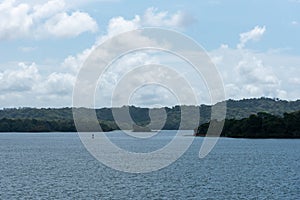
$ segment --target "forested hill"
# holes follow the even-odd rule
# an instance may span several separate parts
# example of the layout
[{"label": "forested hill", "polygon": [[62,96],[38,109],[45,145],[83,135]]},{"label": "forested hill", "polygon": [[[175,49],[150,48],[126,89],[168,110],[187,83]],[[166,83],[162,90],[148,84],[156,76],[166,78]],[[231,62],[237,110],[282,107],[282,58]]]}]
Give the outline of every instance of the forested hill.
[{"label": "forested hill", "polygon": [[[23,124],[25,119],[27,123],[36,123],[40,124],[38,130],[33,124],[29,130],[33,130],[38,131],[42,130],[47,131],[74,131],[74,125],[72,112],[72,108],[13,108],[5,109],[0,110],[0,123],[6,123],[3,129],[0,124],[0,131],[15,131],[14,128],[7,129],[7,124],[17,123],[19,127],[18,131],[22,131],[22,122]],[[226,101],[227,105],[227,119],[240,119],[249,117],[252,114],[256,114],[260,112],[268,113],[277,116],[281,116],[285,113],[295,112],[300,110],[300,100],[294,101],[288,101],[276,99],[264,98],[260,98],[258,99],[228,100]],[[180,114],[181,106],[175,106],[171,108],[166,107],[164,108],[159,108],[165,110],[167,114],[167,120],[163,129],[177,129],[180,123]],[[144,125],[148,124],[150,120],[149,115],[149,109],[130,106],[129,109],[133,120],[139,125]],[[102,108],[96,110],[97,116],[100,121],[98,122],[108,126],[106,130],[116,129],[117,127],[114,122],[111,108]],[[207,123],[210,119],[211,106],[207,105],[202,105],[196,107],[200,112],[200,124]],[[193,129],[196,127],[190,127],[187,125],[186,129]],[[120,111],[127,107],[122,107],[117,109]],[[131,129],[132,124],[128,124],[128,129]],[[156,120],[158,121],[165,120],[162,118]]]},{"label": "forested hill", "polygon": [[[265,98],[260,98],[258,99],[228,100],[226,101],[227,105],[227,118],[232,118],[239,119],[247,117],[252,114],[255,114],[259,112],[266,112],[271,114],[276,115],[282,116],[286,111],[287,113],[300,110],[300,100],[294,101],[288,101],[275,99]],[[5,108],[0,111],[0,119],[4,118],[15,119],[37,119],[46,120],[73,119],[72,112],[72,108],[39,108],[41,109],[33,108]],[[132,115],[135,120],[140,121],[144,121],[149,119],[148,115],[149,109],[130,106],[129,108]],[[110,108],[101,108],[96,110],[99,119],[104,120],[113,121],[113,117]],[[208,121],[210,118],[211,106],[206,105],[199,106],[202,119],[201,121]],[[161,108],[166,110],[168,114],[173,115],[180,113],[180,106],[175,106],[171,108]]]},{"label": "forested hill", "polygon": [[288,113],[298,111],[300,110],[300,100],[294,101],[290,101],[275,99],[266,98],[262,97],[263,98],[255,99],[231,100],[226,100],[227,106],[227,118],[232,118],[239,119],[244,118],[250,116],[250,114],[255,114],[259,112],[265,112],[270,114],[279,116],[283,116],[284,113]]}]

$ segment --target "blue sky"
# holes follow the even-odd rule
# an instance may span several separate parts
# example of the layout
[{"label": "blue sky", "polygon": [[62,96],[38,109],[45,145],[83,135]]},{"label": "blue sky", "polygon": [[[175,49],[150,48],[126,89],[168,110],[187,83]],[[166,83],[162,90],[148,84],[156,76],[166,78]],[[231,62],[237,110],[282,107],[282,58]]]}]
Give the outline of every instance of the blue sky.
[{"label": "blue sky", "polygon": [[[5,0],[0,3],[0,107],[19,107],[26,106],[51,107],[72,106],[72,91],[77,72],[91,50],[105,39],[121,32],[144,27],[159,27],[179,31],[192,38],[204,47],[215,63],[223,79],[227,98],[238,99],[265,96],[292,100],[299,99],[300,73],[300,0],[257,1],[217,0],[195,1],[139,1],[105,0],[87,1],[79,0],[21,1]],[[158,102],[157,96],[164,96],[155,90],[152,104],[148,92],[138,95],[137,102],[146,102],[145,107]],[[172,105],[174,101],[167,98],[160,101],[165,105]],[[148,54],[147,59],[157,60],[159,56]],[[209,97],[200,97],[202,103],[209,103]],[[138,58],[144,55],[136,55],[136,64],[143,64]]]}]

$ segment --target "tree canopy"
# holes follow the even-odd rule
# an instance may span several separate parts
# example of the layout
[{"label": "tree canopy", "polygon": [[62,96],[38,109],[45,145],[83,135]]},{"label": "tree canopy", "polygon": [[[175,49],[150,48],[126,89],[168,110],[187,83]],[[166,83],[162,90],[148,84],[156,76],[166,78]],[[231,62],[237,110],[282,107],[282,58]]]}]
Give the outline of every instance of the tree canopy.
[{"label": "tree canopy", "polygon": [[[63,131],[71,132],[76,130],[73,119],[72,108],[5,108],[0,111],[0,132],[26,132]],[[247,134],[253,130],[257,130],[257,126],[261,120],[262,116],[265,116],[264,124],[267,119],[278,123],[273,125],[273,129],[281,130],[283,125],[281,120],[277,121],[277,116],[281,117],[285,116],[291,119],[288,123],[292,123],[293,118],[286,113],[294,112],[300,110],[300,100],[294,101],[287,101],[262,97],[257,99],[229,100],[226,101],[227,107],[226,119],[226,124],[234,120],[244,120],[249,117],[248,123],[235,125],[238,130],[245,126],[248,125]],[[128,109],[133,121],[139,126],[147,126],[150,122],[149,112],[154,109],[160,113],[162,111],[166,113],[166,121],[163,115],[157,115],[155,120],[158,122],[165,122],[163,129],[168,130],[177,130],[180,126],[182,109],[187,109],[199,110],[200,117],[199,124],[202,124],[205,128],[205,123],[210,122],[212,105],[189,106],[184,105],[179,106],[156,108],[143,108],[132,106],[125,106],[117,108],[102,108],[96,109],[96,113],[99,123],[104,131],[110,131],[119,129],[114,119],[112,109],[122,112]],[[196,126],[193,124],[185,124],[185,126],[180,128],[193,130]],[[125,120],[122,126],[131,129],[133,124],[129,124]],[[162,123],[152,123],[154,127],[148,127],[153,130],[162,128],[154,125]],[[191,114],[187,117],[193,119],[196,117]],[[94,131],[87,127],[86,126],[87,131]],[[87,108],[75,108],[78,109],[89,109]],[[268,115],[274,115],[272,117]],[[270,131],[272,127],[269,127]]]},{"label": "tree canopy", "polygon": [[[227,137],[240,138],[300,138],[300,111],[296,112],[288,113],[284,113],[283,117],[279,116],[272,115],[264,112],[258,112],[260,113],[250,115],[248,118],[238,119],[225,119],[224,127],[222,131],[221,136]],[[207,123],[203,124],[198,127],[195,131],[195,136],[206,136],[207,131],[210,123],[222,123],[219,121],[214,120]]]}]

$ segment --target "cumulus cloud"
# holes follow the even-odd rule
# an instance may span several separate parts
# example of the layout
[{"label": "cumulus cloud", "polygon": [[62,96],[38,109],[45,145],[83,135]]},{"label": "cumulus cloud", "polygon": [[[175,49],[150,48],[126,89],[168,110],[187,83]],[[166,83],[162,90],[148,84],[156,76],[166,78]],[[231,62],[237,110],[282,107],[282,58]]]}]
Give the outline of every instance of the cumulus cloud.
[{"label": "cumulus cloud", "polygon": [[44,30],[51,35],[53,35],[57,37],[72,37],[77,36],[82,33],[88,31],[92,32],[96,32],[97,30],[97,25],[96,21],[87,14],[82,12],[76,11],[69,15],[66,13],[60,13],[54,16],[45,22],[44,26]]},{"label": "cumulus cloud", "polygon": [[188,15],[181,11],[177,11],[176,13],[170,13],[166,11],[158,11],[158,9],[152,7],[145,10],[144,15],[136,15],[131,19],[126,19],[121,16],[115,17],[109,20],[107,28],[107,34],[100,36],[96,44],[97,45],[102,42],[111,37],[124,32],[147,26],[165,27],[180,28],[188,25],[193,22],[193,19]]},{"label": "cumulus cloud", "polygon": [[160,87],[156,85],[148,85],[143,87],[142,87],[138,90],[135,91],[132,95],[129,101],[129,104],[133,104],[138,105],[142,107],[157,107],[172,106],[178,104],[179,104],[178,100],[170,91],[163,87]]},{"label": "cumulus cloud", "polygon": [[256,41],[260,39],[262,37],[266,30],[265,26],[259,27],[261,26],[257,26],[255,27],[251,30],[247,32],[245,32],[240,34],[240,42],[237,46],[237,48],[242,49],[240,48],[244,48],[245,44],[249,41]]},{"label": "cumulus cloud", "polygon": [[[100,36],[92,46],[84,50],[76,55],[70,55],[65,58],[62,64],[63,67],[67,69],[71,69],[73,73],[74,71],[76,74],[84,62],[90,54],[97,46],[105,41],[110,38],[120,33],[136,29],[140,27],[140,17],[136,15],[133,19],[129,20],[127,20],[122,17],[115,17],[109,20],[107,28],[107,33],[103,35]],[[133,40],[137,41],[138,37]]]},{"label": "cumulus cloud", "polygon": [[93,47],[86,49],[82,52],[81,52],[76,55],[70,55],[66,57],[61,65],[62,65],[62,67],[68,70],[69,70],[70,73],[77,73],[80,68],[89,55],[95,47],[93,45]]},{"label": "cumulus cloud", "polygon": [[291,84],[297,84],[297,78],[295,78],[293,74],[300,74],[298,63],[300,59],[299,57],[293,57],[280,54],[276,51],[270,51],[262,53],[256,53],[248,49],[244,48],[248,41],[257,41],[262,37],[266,29],[265,27],[256,26],[255,28],[248,32],[242,33],[240,35],[240,42],[236,48],[231,48],[227,45],[222,45],[217,49],[210,52],[210,56],[222,75],[224,82],[224,86],[227,94],[227,98],[232,98],[236,99],[245,98],[259,97],[263,96],[294,99],[297,96],[294,89],[292,89]]},{"label": "cumulus cloud", "polygon": [[280,82],[277,76],[273,73],[272,69],[268,67],[263,64],[262,60],[259,59],[252,55],[248,56],[246,55],[242,60],[237,63],[236,69],[238,73],[239,82],[242,90],[243,90],[251,96],[279,96],[275,93],[277,93],[276,89],[281,87],[280,86]]},{"label": "cumulus cloud", "polygon": [[192,17],[185,13],[181,11],[179,11],[174,14],[170,15],[167,11],[163,11],[159,12],[158,9],[152,7],[147,9],[142,17],[142,24],[146,26],[156,26],[175,27],[184,27],[191,24],[194,20]]},{"label": "cumulus cloud", "polygon": [[185,13],[181,11],[177,11],[176,13],[170,13],[166,11],[160,11],[156,8],[151,7],[151,8],[146,9],[146,10],[143,15],[137,15],[132,19],[129,20],[124,18],[120,16],[112,18],[109,22],[108,25],[107,30],[107,34],[108,36],[112,36],[122,32],[131,30],[139,28],[143,26],[169,27],[177,28],[184,27],[189,25],[194,21],[192,17]]},{"label": "cumulus cloud", "polygon": [[[44,3],[45,4],[20,3],[14,0],[4,0],[0,5],[0,39],[4,40],[9,39],[29,37],[34,37],[41,38],[50,36],[59,37],[74,37],[85,32],[96,32],[98,28],[97,22],[87,13],[79,11],[69,12],[66,4],[64,0],[51,0]],[[191,16],[181,11],[172,14],[166,11],[160,11],[155,8],[148,8],[143,15],[137,15],[131,20],[127,20],[120,16],[111,19],[108,26],[107,33],[111,36],[121,32],[138,28],[142,26],[171,27],[176,28],[185,27],[193,22],[194,20]]]},{"label": "cumulus cloud", "polygon": [[[74,72],[78,72],[79,69],[92,51],[100,44],[107,40],[107,39],[112,37],[123,32],[124,32],[136,29],[142,27],[143,22],[142,21],[141,16],[137,15],[134,18],[130,19],[125,19],[121,16],[115,17],[109,20],[106,30],[106,34],[100,36],[95,43],[95,44],[79,53],[76,55],[70,55],[66,58],[62,64],[63,67],[71,69]],[[146,39],[148,38],[140,36],[137,35],[135,38],[129,38],[128,40],[128,44],[121,44],[124,45],[133,45],[137,43],[150,44],[152,42]],[[132,41],[136,41],[133,44]],[[148,12],[150,11],[145,11]]]},{"label": "cumulus cloud", "polygon": [[37,85],[36,84],[36,88],[33,88],[39,93],[49,95],[55,95],[60,97],[63,96],[70,96],[71,92],[72,94],[74,84],[75,82],[75,76],[72,75],[67,73],[61,73],[53,72],[55,73],[51,73],[41,84]]},{"label": "cumulus cloud", "polygon": [[[146,25],[150,26],[179,27],[185,26],[187,23],[184,18],[186,17],[181,11],[174,14],[165,12],[159,12],[155,9],[151,9],[145,10],[145,14],[140,16],[138,14],[131,19],[126,19],[120,16],[112,18],[108,23],[106,34],[100,36],[94,45],[80,53],[68,56],[61,65],[69,73],[56,72],[48,74],[41,74],[37,72],[38,79],[31,84],[27,91],[32,92],[36,98],[35,103],[45,102],[51,104],[58,99],[70,101],[65,104],[70,105],[71,101],[71,95],[75,79],[75,75],[82,64],[98,44],[115,35],[122,32],[132,30]],[[115,67],[107,71],[102,80],[103,85],[105,90],[100,90],[101,95],[108,95],[116,85],[124,73],[126,73],[136,66],[160,62],[155,55],[150,55],[145,52],[139,52],[128,56],[116,63],[115,62]],[[35,7],[36,10],[46,10],[40,13],[36,11],[34,11],[35,14],[34,21],[38,21],[43,24],[42,28],[47,30],[46,33],[61,37],[68,35],[62,31],[71,31],[61,28],[65,26],[59,24],[67,23],[66,22],[71,15],[64,13],[64,4],[56,5],[49,3],[39,7]],[[128,38],[127,43],[116,43],[115,46],[118,49],[125,46],[134,48],[138,44],[151,45],[156,42],[151,40],[146,36],[136,34],[133,38]],[[148,99],[147,104],[150,104],[157,101],[157,95],[164,98],[165,100],[168,99],[170,94],[166,95],[163,89],[152,89],[157,92],[156,97],[152,95],[151,99]],[[148,90],[138,94],[138,98],[134,98],[140,102],[147,97],[149,97],[149,90]],[[147,76],[149,80],[157,75],[150,70]],[[81,22],[79,23],[83,28],[86,23],[75,20]],[[179,82],[175,82],[175,84],[179,84],[176,88],[181,88]],[[149,18],[150,16],[154,17],[152,22]],[[107,105],[107,101],[100,105]],[[25,88],[23,88],[23,95],[25,91]],[[144,77],[135,77],[139,79]],[[25,103],[27,99],[23,99]]]},{"label": "cumulus cloud", "polygon": [[284,99],[295,99],[299,98],[299,93],[296,88],[298,88],[298,78],[294,75],[300,73],[299,63],[300,61],[300,57],[281,54],[274,52],[257,53],[247,49],[223,48],[221,47],[210,52],[210,56],[213,58],[222,58],[221,61],[215,62],[215,63],[223,78],[224,84],[226,91],[227,98],[239,99],[244,98],[249,98],[265,96],[270,97],[276,97]]},{"label": "cumulus cloud", "polygon": [[141,20],[139,15],[136,15],[133,19],[129,20],[123,19],[125,18],[118,16],[120,17],[115,17],[111,19],[110,20],[108,24],[107,31],[107,35],[112,36],[123,32],[132,30],[136,29],[140,27],[140,24]]},{"label": "cumulus cloud", "polygon": [[40,76],[36,64],[34,63],[30,65],[26,65],[25,63],[18,63],[19,69],[15,70],[5,70],[4,72],[0,73],[0,93],[13,92],[24,92],[32,90],[33,86],[38,83],[40,79]]},{"label": "cumulus cloud", "polygon": [[32,18],[29,13],[30,11],[30,6],[22,3],[17,5],[14,5],[14,0],[6,0],[0,4],[0,39],[9,39],[21,36],[28,35],[32,26],[33,26],[33,22]]},{"label": "cumulus cloud", "polygon": [[[97,46],[105,41],[109,38],[121,33],[143,27],[144,26],[150,26],[173,27],[179,27],[188,25],[193,20],[189,16],[180,11],[173,14],[168,12],[164,11],[159,12],[157,8],[148,8],[143,15],[136,15],[131,19],[126,19],[121,16],[111,18],[108,23],[106,30],[106,34],[99,36],[95,44],[81,52],[76,55],[69,55],[64,61],[62,65],[66,68],[70,68],[73,72],[77,72],[78,70],[89,55]],[[133,38],[128,38],[128,44],[116,44],[116,47],[125,46],[131,45],[132,47],[138,43],[146,45],[150,45],[154,43],[146,37],[139,35],[137,35]]]},{"label": "cumulus cloud", "polygon": [[33,8],[32,17],[37,20],[53,16],[54,15],[59,12],[63,12],[65,9],[66,4],[65,3],[63,0],[49,0],[51,1],[47,1],[45,4],[41,4],[33,5]]},{"label": "cumulus cloud", "polygon": [[4,0],[0,5],[0,40],[29,37],[44,37],[48,36],[61,37],[73,37],[85,32],[95,32],[98,27],[96,21],[87,13],[76,11],[69,13],[63,0],[52,0],[42,4],[32,5],[24,3],[18,3],[14,0]]},{"label": "cumulus cloud", "polygon": [[[71,55],[67,57],[64,61],[62,65],[66,68],[72,69],[73,72],[77,72],[83,63],[90,54],[97,46],[105,41],[109,38],[121,33],[139,28],[143,26],[151,26],[176,27],[180,27],[188,25],[187,16],[181,12],[174,13],[174,14],[166,12],[158,12],[158,9],[150,8],[146,10],[144,15],[137,15],[130,19],[126,19],[120,16],[110,19],[107,26],[107,31],[105,35],[101,35],[93,46],[76,55]],[[139,52],[126,57],[125,59],[123,58],[121,63],[117,62],[114,67],[112,71],[108,70],[102,79],[101,95],[104,96],[107,101],[102,103],[102,105],[107,105],[108,100],[107,98],[120,77],[131,69],[136,66],[143,65],[151,63],[159,63],[155,56],[149,54],[144,52]],[[156,41],[153,41],[146,36],[139,34],[133,35],[135,36],[130,35],[130,38],[126,38],[125,40],[118,40],[114,42],[114,47],[109,50],[111,51],[106,53],[110,54],[113,53],[115,47],[118,51],[123,48],[135,49],[138,45],[147,46],[153,46],[157,45]],[[153,17],[153,21],[149,21],[151,17]],[[162,96],[164,94],[156,94]],[[102,88],[105,87],[105,90]]]},{"label": "cumulus cloud", "polygon": [[[293,98],[298,95],[291,91],[285,83],[289,79],[276,70],[283,65],[289,67],[289,62],[291,59],[283,56],[279,56],[274,53],[267,52],[262,54],[255,53],[248,49],[244,48],[248,41],[257,41],[262,37],[266,30],[265,26],[257,26],[248,32],[240,34],[240,42],[236,48],[230,48],[227,44],[222,44],[219,49],[214,50],[210,52],[213,61],[219,69],[224,81],[224,86],[227,94],[227,98],[233,98],[237,99],[266,96],[284,98]],[[172,17],[164,12],[160,13],[153,9],[147,9],[144,16],[137,15],[129,21],[121,17],[112,18],[109,22],[107,29],[107,34],[100,37],[97,43],[93,47],[79,55],[69,57],[65,60],[65,64],[67,64],[79,67],[83,61],[96,45],[102,42],[106,39],[118,33],[134,29],[140,27],[148,21],[144,21],[146,13],[150,17],[150,12],[156,14],[154,18],[155,23],[162,22],[161,24],[176,24],[169,22]],[[108,90],[107,95],[113,90],[113,86],[117,84],[121,74],[126,73],[126,66],[133,66],[145,64],[147,60],[152,60],[153,63],[163,63],[165,58],[162,59],[156,56],[145,56],[145,54],[137,54],[132,57],[128,57],[119,64],[116,64],[117,67],[112,71],[108,71],[107,76],[103,81],[102,95],[105,95],[104,87]],[[150,106],[150,100],[146,98],[148,92],[139,94],[135,99],[141,102],[146,99]],[[204,97],[207,92],[206,88],[200,92],[200,99],[205,103],[210,103],[208,98]],[[188,80],[194,80],[195,84],[200,82],[189,75]],[[138,36],[135,39],[130,41],[138,42]],[[271,62],[277,59],[282,62]],[[161,93],[156,95],[162,96],[166,94]],[[296,63],[300,60],[296,59],[294,63]],[[152,90],[155,91],[165,91],[163,90]],[[291,82],[296,82],[294,78]],[[152,101],[155,102],[155,97]],[[296,72],[291,72],[291,74]]]},{"label": "cumulus cloud", "polygon": [[12,70],[6,70],[0,73],[0,93],[1,105],[2,107],[13,106],[43,106],[41,107],[50,106],[60,106],[64,105],[71,106],[71,96],[75,80],[75,76],[68,73],[54,72],[50,74],[45,74],[39,71],[38,68],[41,67],[34,63],[30,64],[22,63],[18,63],[16,69]]},{"label": "cumulus cloud", "polygon": [[[77,73],[85,60],[96,47],[107,39],[117,34],[145,26],[183,27],[189,24],[188,16],[181,12],[170,13],[152,8],[148,8],[143,15],[137,15],[130,19],[119,16],[109,20],[105,33],[98,38],[94,45],[75,55],[67,56],[61,64],[62,68],[56,72],[48,73],[39,72],[39,67],[35,64],[27,65],[21,62],[18,69],[0,71],[0,100],[10,106],[9,98],[20,99],[20,103],[30,101],[32,105],[51,106],[60,105],[71,106],[72,92]],[[240,41],[234,49],[225,44],[210,52],[213,61],[217,66],[224,81],[227,97],[235,99],[266,96],[292,99],[299,98],[298,86],[300,82],[297,76],[300,72],[300,57],[292,58],[275,52],[255,53],[245,47],[248,41],[258,41],[264,34],[266,30],[265,26],[257,26],[248,32],[240,33]],[[88,14],[77,11],[67,14],[64,3],[53,3],[59,0],[54,0],[39,6],[29,6],[25,4],[16,4],[12,1],[5,1],[0,4],[0,10],[5,7],[17,9],[18,13],[23,19],[16,20],[15,24],[19,24],[21,26],[4,26],[0,19],[0,38],[20,37],[33,32],[38,33],[43,29],[49,35],[57,37],[71,37],[79,34],[83,31],[96,31],[97,25]],[[101,96],[99,106],[107,105],[108,97],[123,75],[137,66],[148,64],[161,64],[180,65],[183,77],[187,72],[187,79],[197,84],[191,87],[202,88],[196,76],[190,76],[185,67],[172,58],[144,52],[137,52],[124,57],[114,64],[111,68],[106,71],[98,91]],[[139,90],[131,99],[140,104],[151,106],[162,102],[166,105],[174,103],[174,97],[163,88],[149,87],[145,91]],[[137,43],[154,44],[149,38],[137,34],[134,38],[130,38],[126,44],[115,43],[116,48],[121,48],[125,45],[134,47]],[[134,76],[133,81],[139,81],[143,79],[151,81],[153,77],[157,76],[157,71],[148,70],[145,76]],[[205,85],[198,95],[204,101],[200,103],[211,103],[204,97],[207,92]],[[6,17],[13,14],[0,12],[0,16]],[[177,88],[181,88],[180,81],[173,83]],[[64,27],[67,23],[70,27],[67,31]],[[17,35],[10,35],[9,32],[16,32]],[[163,76],[167,77],[167,73],[160,72]],[[26,51],[26,47],[19,50]],[[36,27],[38,23],[39,32]],[[42,13],[37,10],[44,10]],[[26,96],[29,92],[31,96]]]}]

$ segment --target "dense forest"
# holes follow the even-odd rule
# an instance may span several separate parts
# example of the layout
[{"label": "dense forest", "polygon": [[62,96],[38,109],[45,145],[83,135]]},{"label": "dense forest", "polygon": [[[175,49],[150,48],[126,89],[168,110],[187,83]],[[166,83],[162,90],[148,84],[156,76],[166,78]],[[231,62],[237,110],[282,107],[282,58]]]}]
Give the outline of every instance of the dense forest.
[{"label": "dense forest", "polygon": [[[300,111],[290,113],[286,113],[282,116],[277,116],[273,115],[263,112],[258,112],[260,113],[250,115],[248,118],[238,119],[225,119],[224,127],[222,131],[221,136],[225,137],[242,138],[300,138]],[[222,123],[215,120],[211,121],[211,122],[200,125],[195,131],[195,136],[205,136],[209,127],[210,123]]]},{"label": "dense forest", "polygon": [[[3,118],[1,119],[0,120],[0,132],[76,132],[76,128],[73,120],[52,120],[30,119],[13,119]],[[118,129],[117,125],[113,122],[105,121],[99,121],[99,124],[104,132],[112,131]],[[91,130],[91,129],[87,127],[86,132],[97,131],[95,130]]]},{"label": "dense forest", "polygon": [[[47,132],[51,131],[64,132],[71,132],[76,131],[73,119],[72,108],[5,108],[0,111],[0,132]],[[226,118],[238,120],[243,119],[261,112],[267,113],[271,115],[283,117],[284,113],[288,113],[298,111],[300,110],[300,100],[294,101],[288,101],[276,99],[264,98],[236,100],[226,100],[227,110]],[[158,115],[157,122],[166,121],[163,127],[163,129],[170,130],[176,130],[179,128],[181,117],[181,109],[188,107],[199,110],[200,116],[200,120],[199,125],[204,124],[210,121],[211,105],[202,105],[198,106],[180,106],[157,108],[141,108],[133,106],[125,106],[118,108],[113,108],[119,111],[128,109],[133,120],[138,125],[142,127],[150,123],[149,111],[164,111],[166,114],[166,120],[163,115]],[[103,131],[109,131],[118,129],[118,127],[115,123],[111,108],[100,108],[96,110],[96,114]],[[188,124],[182,129],[194,129],[193,125]],[[126,129],[132,129],[132,124],[125,124]],[[195,116],[189,115],[191,119]],[[87,131],[92,131],[87,127]],[[87,109],[85,108],[76,108],[79,109]],[[150,128],[155,129],[155,126]]]}]

